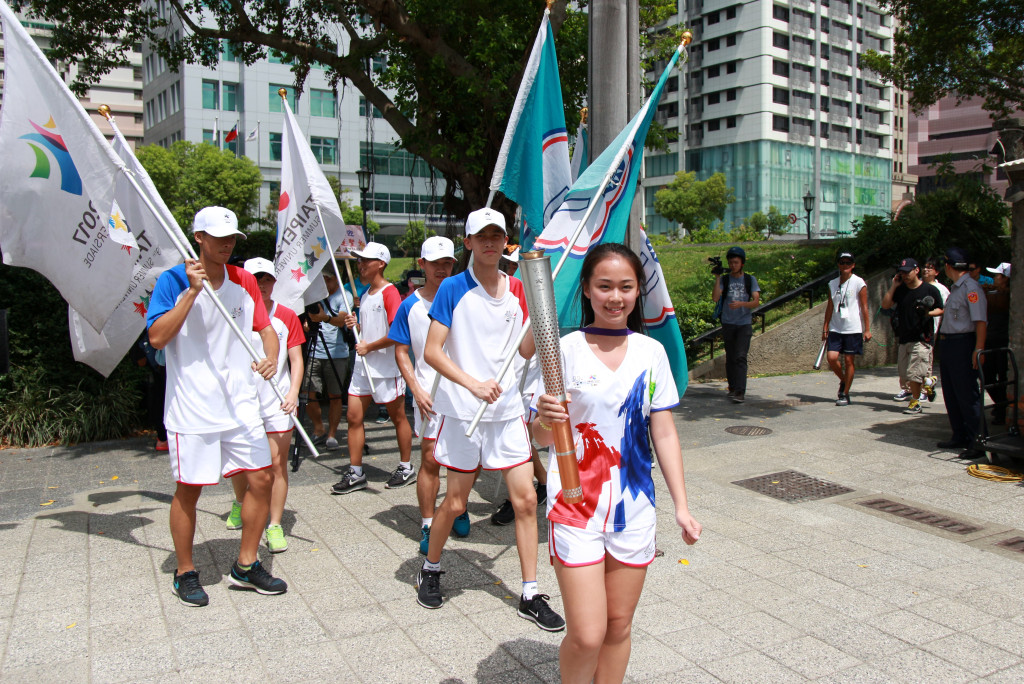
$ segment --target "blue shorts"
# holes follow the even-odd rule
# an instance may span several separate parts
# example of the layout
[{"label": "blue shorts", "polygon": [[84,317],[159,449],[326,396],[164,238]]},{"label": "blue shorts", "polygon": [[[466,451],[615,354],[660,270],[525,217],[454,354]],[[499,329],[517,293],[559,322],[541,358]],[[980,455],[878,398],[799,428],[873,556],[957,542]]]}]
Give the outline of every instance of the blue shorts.
[{"label": "blue shorts", "polygon": [[827,348],[829,352],[838,352],[848,355],[863,355],[863,333],[852,333],[846,334],[829,331],[827,341]]}]

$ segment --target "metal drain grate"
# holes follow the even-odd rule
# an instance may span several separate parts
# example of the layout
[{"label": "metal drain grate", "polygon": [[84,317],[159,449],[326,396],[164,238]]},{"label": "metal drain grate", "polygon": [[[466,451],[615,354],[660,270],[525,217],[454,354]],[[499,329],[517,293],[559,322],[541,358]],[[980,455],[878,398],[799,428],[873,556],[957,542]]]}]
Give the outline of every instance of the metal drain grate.
[{"label": "metal drain grate", "polygon": [[910,520],[957,534],[965,535],[979,531],[983,528],[967,523],[930,511],[910,506],[886,499],[875,499],[858,503],[862,506]]},{"label": "metal drain grate", "polygon": [[793,503],[817,500],[852,492],[850,488],[813,477],[794,471],[790,470],[733,482],[734,484],[783,501]]},{"label": "metal drain grate", "polygon": [[1009,538],[997,543],[996,545],[1018,553],[1024,553],[1024,537],[1012,537],[1014,538]]},{"label": "metal drain grate", "polygon": [[771,429],[759,426],[746,425],[734,426],[725,428],[726,433],[743,436],[762,436],[770,434],[773,432]]}]

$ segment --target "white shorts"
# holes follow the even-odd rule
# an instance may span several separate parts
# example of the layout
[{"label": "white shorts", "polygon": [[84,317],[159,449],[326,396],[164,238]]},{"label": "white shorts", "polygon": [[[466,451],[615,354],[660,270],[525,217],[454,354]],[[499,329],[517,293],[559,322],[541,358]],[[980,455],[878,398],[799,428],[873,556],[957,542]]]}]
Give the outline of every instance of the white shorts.
[{"label": "white shorts", "polygon": [[271,466],[271,457],[269,445],[263,425],[258,425],[205,434],[190,434],[168,431],[169,456],[173,475],[176,482],[191,485],[217,485],[221,476],[230,477],[240,472],[262,470]]},{"label": "white shorts", "polygon": [[401,376],[382,378],[376,376],[371,386],[362,361],[357,358],[348,391],[349,396],[361,397],[370,396],[376,403],[384,405],[392,403],[396,398],[404,396],[406,386],[404,380]]},{"label": "white shorts", "polygon": [[528,462],[531,458],[531,443],[526,424],[522,417],[506,421],[490,422],[480,422],[470,438],[465,434],[471,421],[463,421],[453,417],[437,414],[433,422],[437,423],[434,458],[441,465],[460,472],[474,472],[480,465],[485,470],[506,470]]},{"label": "white shorts", "polygon": [[584,529],[549,521],[549,554],[553,565],[556,558],[565,567],[579,567],[597,564],[604,560],[606,552],[622,564],[634,567],[645,567],[653,561],[656,549],[655,536],[656,527],[652,526],[638,530],[627,530],[620,532],[603,532]]},{"label": "white shorts", "polygon": [[414,420],[414,434],[422,440],[436,440],[437,430],[439,422],[439,416],[435,413],[433,417],[424,424],[423,417],[418,405],[414,402],[413,406]]},{"label": "white shorts", "polygon": [[285,433],[294,430],[294,423],[291,415],[278,411],[277,413],[263,417],[263,426],[267,434]]}]

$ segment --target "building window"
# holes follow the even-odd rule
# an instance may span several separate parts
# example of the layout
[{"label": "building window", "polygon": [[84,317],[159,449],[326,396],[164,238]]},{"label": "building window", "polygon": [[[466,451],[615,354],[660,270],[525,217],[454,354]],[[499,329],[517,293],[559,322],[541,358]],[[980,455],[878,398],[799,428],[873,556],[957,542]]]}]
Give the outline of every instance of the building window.
[{"label": "building window", "polygon": [[778,5],[773,5],[773,18],[785,22],[789,22],[789,8]]},{"label": "building window", "polygon": [[718,38],[707,41],[707,51],[717,51],[720,47],[720,42]]},{"label": "building window", "polygon": [[[359,102],[359,116],[367,116],[367,108],[368,104],[364,97],[360,97]],[[373,106],[372,110],[373,114],[373,118],[383,119],[383,115],[381,111],[374,106]]]},{"label": "building window", "polygon": [[789,132],[789,118],[785,116],[773,115],[773,131],[785,132]]},{"label": "building window", "polygon": [[720,98],[721,94],[719,92],[715,92],[708,95],[707,100],[708,105],[714,105],[720,103]]},{"label": "building window", "polygon": [[720,75],[720,65],[715,65],[708,68],[707,72],[708,78],[714,78]]},{"label": "building window", "polygon": [[204,143],[211,144],[218,147],[219,140],[216,140],[214,136],[214,131],[209,129],[204,129],[202,133],[202,138]]},{"label": "building window", "polygon": [[708,121],[707,126],[709,132],[716,131],[720,130],[721,123],[721,119],[716,119]]},{"label": "building window", "polygon": [[241,61],[240,57],[236,55],[232,49],[230,42],[227,40],[222,40],[222,47],[221,60],[227,62],[239,62]]},{"label": "building window", "polygon": [[222,85],[222,109],[226,111],[239,111],[238,104],[238,83],[232,83],[224,82]]},{"label": "building window", "polygon": [[282,133],[269,132],[270,154],[270,160],[278,162],[282,161]]},{"label": "building window", "polygon": [[333,92],[329,90],[315,89],[311,89],[310,94],[310,114],[314,116],[334,118],[336,115],[336,101]]},{"label": "building window", "polygon": [[320,164],[324,164],[333,165],[337,163],[337,152],[338,142],[337,138],[314,137],[310,137],[310,146],[314,156]]},{"label": "building window", "polygon": [[719,23],[720,19],[720,15],[717,11],[711,13],[707,15],[707,24],[711,25]]},{"label": "building window", "polygon": [[398,176],[430,178],[430,168],[424,160],[404,150],[397,148],[392,144],[378,143],[373,144],[373,154],[369,154],[370,147],[364,142],[360,142],[360,166],[372,169],[375,174]]},{"label": "building window", "polygon": [[732,74],[736,73],[738,66],[738,61],[732,61],[726,64],[726,68],[727,74]]},{"label": "building window", "polygon": [[777,87],[773,87],[773,102],[777,104],[788,105],[789,103],[789,91],[785,89]]},{"label": "building window", "polygon": [[297,95],[294,87],[275,84],[268,84],[269,110],[272,112],[283,112],[282,99],[278,92],[281,88],[285,88],[287,92],[286,95],[290,106],[294,114],[298,114],[297,103]]},{"label": "building window", "polygon": [[726,120],[726,124],[727,128],[735,128],[737,124],[737,122],[736,117],[727,117]]},{"label": "building window", "polygon": [[209,109],[214,110],[219,109],[218,88],[218,81],[203,80],[202,85],[202,103],[203,109]]},{"label": "building window", "polygon": [[725,10],[727,20],[735,19],[737,15],[737,6],[731,6]]},{"label": "building window", "polygon": [[789,48],[789,37],[785,34],[777,32],[773,32],[773,46],[777,48],[788,50]]},{"label": "building window", "polygon": [[784,77],[789,77],[789,65],[787,62],[779,60],[773,60],[773,74],[777,76]]},{"label": "building window", "polygon": [[726,93],[726,97],[727,101],[735,101],[737,97],[737,93],[736,89],[729,89]]},{"label": "building window", "polygon": [[735,46],[737,42],[737,34],[731,34],[726,37],[726,46],[731,47]]}]

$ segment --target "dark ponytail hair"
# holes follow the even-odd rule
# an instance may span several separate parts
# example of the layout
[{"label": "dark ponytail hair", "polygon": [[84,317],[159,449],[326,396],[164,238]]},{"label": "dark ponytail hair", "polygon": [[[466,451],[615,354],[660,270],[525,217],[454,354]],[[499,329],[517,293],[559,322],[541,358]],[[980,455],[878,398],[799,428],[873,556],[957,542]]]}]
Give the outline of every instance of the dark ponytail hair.
[{"label": "dark ponytail hair", "polygon": [[594,323],[595,315],[590,299],[583,294],[583,285],[589,282],[597,265],[608,258],[621,257],[632,267],[637,281],[638,295],[634,308],[627,317],[627,327],[635,333],[647,334],[643,314],[643,303],[646,292],[646,279],[642,263],[637,255],[627,246],[617,243],[602,243],[590,251],[585,258],[581,269],[580,282],[580,301],[582,313],[581,327],[585,327]]}]

